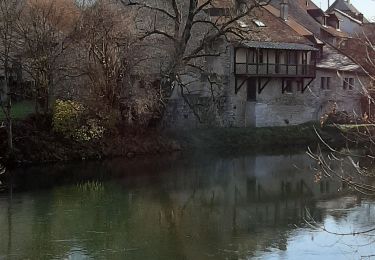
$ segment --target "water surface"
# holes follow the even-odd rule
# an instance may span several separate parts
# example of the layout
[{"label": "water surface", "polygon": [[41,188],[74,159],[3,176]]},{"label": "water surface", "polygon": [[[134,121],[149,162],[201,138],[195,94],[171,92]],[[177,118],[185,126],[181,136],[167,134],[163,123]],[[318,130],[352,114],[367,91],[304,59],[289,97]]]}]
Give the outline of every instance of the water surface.
[{"label": "water surface", "polygon": [[302,153],[290,155],[236,155],[224,157],[205,155],[171,159],[162,157],[151,160],[90,162],[65,165],[44,166],[18,170],[11,192],[0,194],[0,259],[130,259],[139,260],[158,259],[162,260],[239,259],[357,259],[375,254],[374,237],[369,235],[345,236],[330,234],[316,226],[321,226],[332,232],[345,233],[362,230],[373,227],[375,223],[375,203],[347,192],[340,182],[328,179],[316,183],[314,176],[315,163]]}]

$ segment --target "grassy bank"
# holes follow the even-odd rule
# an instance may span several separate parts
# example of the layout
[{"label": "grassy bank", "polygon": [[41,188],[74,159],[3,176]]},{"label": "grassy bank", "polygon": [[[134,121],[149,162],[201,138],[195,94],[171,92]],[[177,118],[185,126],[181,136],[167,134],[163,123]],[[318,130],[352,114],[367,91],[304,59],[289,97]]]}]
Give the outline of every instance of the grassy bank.
[{"label": "grassy bank", "polygon": [[77,141],[71,138],[68,138],[56,133],[52,128],[52,120],[50,115],[31,115],[22,120],[14,120],[13,125],[13,139],[14,149],[12,153],[7,152],[7,134],[4,128],[0,128],[0,164],[10,165],[33,164],[62,161],[91,160],[119,157],[132,157],[138,155],[165,153],[172,151],[179,150],[180,146],[172,140],[164,136],[156,129],[152,129],[141,131],[120,131],[116,129],[106,132],[101,139],[94,139],[90,141]]},{"label": "grassy bank", "polygon": [[[77,142],[55,134],[51,127],[51,118],[30,116],[26,119],[14,121],[14,142],[15,148],[13,158],[18,164],[79,160],[109,158],[125,156],[146,155],[160,153],[166,153],[178,150],[197,152],[211,152],[230,153],[239,151],[256,152],[276,152],[285,149],[291,150],[304,149],[309,145],[315,145],[320,141],[315,130],[316,128],[322,137],[330,143],[339,136],[338,131],[323,131],[318,124],[310,123],[296,126],[257,128],[217,128],[188,130],[169,132],[161,132],[156,130],[125,132],[109,132],[102,139],[90,142]],[[2,153],[6,150],[6,133],[3,128],[0,132],[0,157],[6,158],[6,154]]]},{"label": "grassy bank", "polygon": [[[17,102],[12,104],[12,110],[11,115],[13,119],[24,119],[29,115],[35,112],[35,104],[31,101],[20,101],[22,102]],[[5,116],[3,111],[0,106],[0,121],[5,119]]]},{"label": "grassy bank", "polygon": [[318,143],[319,139],[314,129],[314,126],[325,140],[333,140],[332,133],[327,133],[321,129],[318,123],[308,123],[303,125],[280,127],[250,128],[224,128],[202,129],[174,132],[171,135],[186,149],[247,149],[262,150],[284,148],[299,148]]}]

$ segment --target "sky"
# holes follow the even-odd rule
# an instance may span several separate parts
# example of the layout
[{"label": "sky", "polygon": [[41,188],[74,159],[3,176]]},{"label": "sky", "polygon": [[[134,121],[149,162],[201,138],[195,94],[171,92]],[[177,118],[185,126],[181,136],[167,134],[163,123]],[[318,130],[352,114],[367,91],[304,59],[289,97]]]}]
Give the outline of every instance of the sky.
[{"label": "sky", "polygon": [[[351,0],[352,4],[361,12],[363,13],[366,18],[374,20],[375,16],[375,0]],[[328,6],[328,0],[312,0],[312,1],[324,10],[326,10]],[[336,0],[330,0],[330,4],[331,4]]]}]

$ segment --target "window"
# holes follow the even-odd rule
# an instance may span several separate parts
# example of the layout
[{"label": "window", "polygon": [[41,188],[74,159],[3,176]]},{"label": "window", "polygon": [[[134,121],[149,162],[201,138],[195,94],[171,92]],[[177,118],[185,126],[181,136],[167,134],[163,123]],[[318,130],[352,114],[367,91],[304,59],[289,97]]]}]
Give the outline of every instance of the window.
[{"label": "window", "polygon": [[246,23],[240,20],[237,21],[241,28],[245,28],[249,27]]},{"label": "window", "polygon": [[266,26],[262,21],[258,20],[253,20],[254,24],[256,24],[257,27],[266,27]]},{"label": "window", "polygon": [[345,90],[347,89],[352,90],[354,86],[354,78],[344,78],[343,85],[343,89]]},{"label": "window", "polygon": [[330,84],[331,78],[329,77],[321,77],[321,89],[324,90],[329,90],[330,88]]}]

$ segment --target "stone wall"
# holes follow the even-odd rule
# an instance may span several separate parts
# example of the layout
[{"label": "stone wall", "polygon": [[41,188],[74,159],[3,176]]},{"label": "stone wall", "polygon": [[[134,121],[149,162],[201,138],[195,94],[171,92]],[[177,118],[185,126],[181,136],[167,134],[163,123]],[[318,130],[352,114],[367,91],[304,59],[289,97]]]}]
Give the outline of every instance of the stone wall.
[{"label": "stone wall", "polygon": [[[291,93],[282,93],[282,79],[272,79],[259,95],[258,92],[256,101],[250,102],[247,101],[247,83],[244,84],[236,95],[232,90],[232,95],[227,106],[229,111],[225,114],[230,117],[226,121],[231,123],[228,126],[244,127],[253,126],[257,127],[295,125],[311,121],[319,121],[322,115],[332,110],[335,104],[338,111],[343,111],[360,116],[362,113],[360,103],[360,98],[363,91],[361,82],[367,85],[365,77],[361,76],[359,77],[354,73],[339,74],[335,71],[323,70],[318,70],[316,78],[303,93],[298,89],[297,82],[293,80]],[[345,77],[351,77],[355,79],[355,87],[351,90],[347,89],[343,90],[343,81]],[[321,77],[330,77],[330,89],[322,89],[321,84]],[[310,79],[304,79],[304,85],[308,83]],[[234,83],[231,87],[234,91]],[[239,82],[243,81],[240,78]]]},{"label": "stone wall", "polygon": [[[272,79],[262,91],[260,95],[257,91],[256,101],[247,101],[247,83],[246,78],[238,78],[238,84],[244,83],[237,93],[235,93],[235,83],[233,63],[233,51],[232,49],[224,55],[209,62],[208,72],[219,72],[223,80],[224,87],[222,90],[222,96],[219,103],[214,105],[209,112],[211,114],[206,122],[199,123],[194,114],[179,95],[175,95],[173,100],[167,111],[167,118],[172,119],[167,125],[174,127],[192,128],[203,127],[261,127],[295,125],[313,121],[319,121],[322,115],[332,110],[335,105],[338,111],[345,111],[351,114],[362,115],[360,100],[362,92],[362,84],[366,86],[367,82],[364,76],[359,76],[353,72],[340,73],[325,69],[317,69],[316,78],[302,94],[296,80],[292,81],[292,91],[282,93],[282,79],[278,78]],[[347,89],[343,89],[343,80],[348,77],[355,78],[355,87],[351,90]],[[321,82],[321,77],[330,77],[330,85],[329,89],[322,89]],[[207,95],[207,91],[203,91],[197,97],[209,99],[211,95]],[[203,90],[206,83],[201,81],[200,86]],[[304,85],[308,84],[311,79],[304,79]],[[262,86],[266,80],[262,79]]]}]

